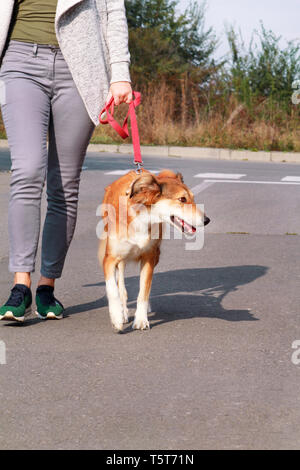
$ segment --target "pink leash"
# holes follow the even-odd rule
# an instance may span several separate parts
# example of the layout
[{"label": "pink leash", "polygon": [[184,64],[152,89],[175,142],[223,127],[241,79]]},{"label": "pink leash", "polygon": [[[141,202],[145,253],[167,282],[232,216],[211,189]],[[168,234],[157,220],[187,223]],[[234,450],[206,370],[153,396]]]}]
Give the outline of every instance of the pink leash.
[{"label": "pink leash", "polygon": [[[118,133],[123,139],[129,138],[128,122],[128,118],[130,115],[131,126],[132,140],[134,152],[134,164],[137,166],[136,171],[140,173],[143,164],[140,147],[140,142],[135,108],[140,104],[141,100],[141,93],[133,90],[133,95],[135,99],[130,102],[128,112],[124,120],[122,127],[120,125],[113,117],[114,111],[114,99],[112,96],[108,103],[106,103],[99,115],[99,120],[101,124],[110,124]],[[101,119],[102,115],[105,111],[107,118],[106,120]],[[111,107],[111,113],[109,112]]]}]

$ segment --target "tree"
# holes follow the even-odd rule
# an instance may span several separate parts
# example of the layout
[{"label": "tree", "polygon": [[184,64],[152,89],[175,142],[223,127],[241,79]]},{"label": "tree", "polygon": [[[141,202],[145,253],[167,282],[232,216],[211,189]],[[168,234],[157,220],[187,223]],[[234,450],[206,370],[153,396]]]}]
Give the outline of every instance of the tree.
[{"label": "tree", "polygon": [[216,38],[211,28],[205,29],[204,22],[205,2],[199,5],[197,1],[192,1],[184,13],[177,16],[176,9],[179,0],[125,0],[129,30],[129,46],[131,54],[132,73],[147,81],[163,77],[177,77],[189,70],[199,67],[205,67],[210,68],[214,63],[212,57],[217,45]]},{"label": "tree", "polygon": [[[232,27],[227,32],[227,36],[231,51],[230,74],[232,78],[232,83],[233,89],[239,96],[242,101],[246,102],[251,102],[251,96],[268,98],[271,102],[276,101],[289,106],[291,99],[293,81],[300,76],[300,43],[295,41],[290,41],[285,48],[280,48],[280,44],[281,36],[277,37],[272,31],[267,31],[261,22],[260,27],[260,31],[254,31],[248,50],[246,49],[242,40],[239,41],[237,36]],[[256,36],[259,41],[254,41]]]}]

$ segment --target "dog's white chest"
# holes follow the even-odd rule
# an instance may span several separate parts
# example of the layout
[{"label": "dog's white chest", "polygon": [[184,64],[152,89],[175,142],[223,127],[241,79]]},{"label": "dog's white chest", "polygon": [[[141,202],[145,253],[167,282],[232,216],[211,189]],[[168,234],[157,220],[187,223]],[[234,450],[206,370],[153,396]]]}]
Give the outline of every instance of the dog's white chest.
[{"label": "dog's white chest", "polygon": [[150,238],[134,237],[134,238],[119,240],[115,240],[112,244],[111,248],[114,256],[124,258],[135,258],[141,255],[145,251],[150,250],[151,242]]}]

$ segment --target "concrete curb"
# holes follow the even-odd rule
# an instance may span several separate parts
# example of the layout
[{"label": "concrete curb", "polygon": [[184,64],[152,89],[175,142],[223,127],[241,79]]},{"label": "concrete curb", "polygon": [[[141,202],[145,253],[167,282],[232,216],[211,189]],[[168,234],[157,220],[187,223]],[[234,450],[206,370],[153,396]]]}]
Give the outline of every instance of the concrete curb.
[{"label": "concrete curb", "polygon": [[[189,158],[202,159],[251,161],[264,162],[275,162],[300,163],[300,153],[294,152],[272,152],[241,150],[222,149],[199,147],[162,146],[141,146],[141,151],[143,155],[166,157]],[[127,154],[133,154],[133,148],[132,144],[91,144],[87,147],[89,152],[103,152]],[[8,148],[8,144],[6,140],[0,140],[0,148]]]}]

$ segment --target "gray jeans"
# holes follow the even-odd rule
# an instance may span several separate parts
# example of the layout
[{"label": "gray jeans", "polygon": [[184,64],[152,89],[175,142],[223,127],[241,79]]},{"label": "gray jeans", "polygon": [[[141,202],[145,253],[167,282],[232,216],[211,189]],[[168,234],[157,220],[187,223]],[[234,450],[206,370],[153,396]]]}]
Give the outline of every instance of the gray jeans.
[{"label": "gray jeans", "polygon": [[[73,236],[77,216],[78,196],[81,170],[87,147],[95,126],[91,120],[76,87],[66,62],[59,48],[37,45],[16,41],[10,41],[0,69],[0,79],[2,83],[2,99],[1,108],[11,154],[12,168],[8,222],[10,247],[9,271],[14,272],[33,272],[40,233],[41,199],[44,184],[47,179],[47,212],[43,228],[41,274],[49,278],[60,278],[67,251]],[[47,133],[49,144],[47,150]]]}]

